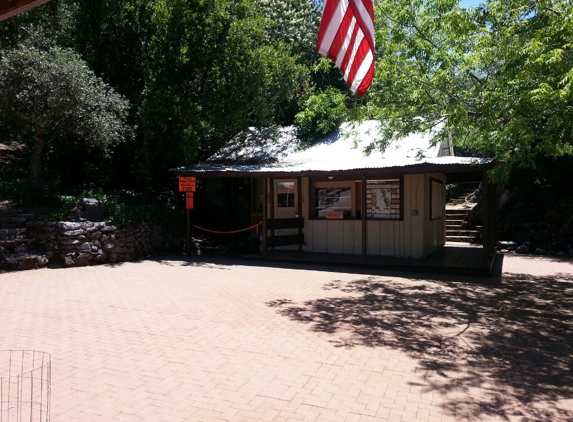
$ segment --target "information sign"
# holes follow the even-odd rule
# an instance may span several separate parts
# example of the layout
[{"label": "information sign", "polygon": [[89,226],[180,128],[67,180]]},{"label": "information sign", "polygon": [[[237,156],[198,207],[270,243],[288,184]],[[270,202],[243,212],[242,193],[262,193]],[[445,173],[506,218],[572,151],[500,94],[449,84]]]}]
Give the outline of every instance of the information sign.
[{"label": "information sign", "polygon": [[195,192],[196,190],[196,178],[194,177],[180,177],[179,180],[179,191],[182,192]]},{"label": "information sign", "polygon": [[194,193],[192,192],[186,192],[186,209],[193,209],[194,207]]}]

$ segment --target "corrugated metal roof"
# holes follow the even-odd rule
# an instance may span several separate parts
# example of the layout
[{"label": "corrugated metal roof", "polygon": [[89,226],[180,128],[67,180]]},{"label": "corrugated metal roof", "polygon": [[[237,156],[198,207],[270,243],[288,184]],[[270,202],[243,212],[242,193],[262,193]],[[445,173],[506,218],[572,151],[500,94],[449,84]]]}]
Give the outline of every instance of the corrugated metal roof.
[{"label": "corrugated metal roof", "polygon": [[270,173],[287,173],[344,171],[366,169],[388,169],[422,164],[435,165],[485,165],[494,160],[465,157],[441,156],[442,145],[431,145],[432,133],[413,134],[392,143],[383,151],[374,151],[368,156],[363,150],[378,137],[380,122],[371,120],[356,124],[344,123],[338,131],[322,139],[309,148],[303,150],[299,149],[300,142],[296,137],[295,127],[277,129],[273,132],[258,131],[252,128],[248,133],[236,137],[224,148],[205,161],[190,168],[179,167],[171,170],[177,172],[188,172],[207,173],[211,172]]},{"label": "corrugated metal roof", "polygon": [[287,156],[292,154],[299,149],[300,141],[296,136],[296,128],[293,126],[278,128],[266,128],[262,129],[252,128],[245,132],[241,132],[231,139],[231,141],[217,152],[207,159],[205,163],[216,164],[255,164],[276,163]]}]

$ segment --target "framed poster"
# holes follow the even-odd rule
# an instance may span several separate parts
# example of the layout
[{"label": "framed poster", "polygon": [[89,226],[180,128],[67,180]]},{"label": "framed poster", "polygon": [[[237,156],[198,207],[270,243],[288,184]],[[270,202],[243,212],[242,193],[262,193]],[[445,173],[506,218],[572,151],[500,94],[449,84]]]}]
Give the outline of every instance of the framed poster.
[{"label": "framed poster", "polygon": [[401,179],[386,179],[384,180],[366,180],[366,206],[367,218],[374,219],[401,219]]}]

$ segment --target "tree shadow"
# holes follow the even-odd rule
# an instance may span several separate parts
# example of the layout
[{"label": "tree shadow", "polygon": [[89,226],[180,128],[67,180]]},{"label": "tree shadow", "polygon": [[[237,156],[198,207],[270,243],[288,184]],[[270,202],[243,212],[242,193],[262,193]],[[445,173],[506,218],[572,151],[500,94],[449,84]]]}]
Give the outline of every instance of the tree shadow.
[{"label": "tree shadow", "polygon": [[573,398],[573,275],[560,273],[550,277],[538,277],[520,274],[505,274],[501,285],[495,287],[449,282],[433,282],[410,280],[388,280],[381,277],[368,277],[349,282],[335,281],[323,286],[337,296],[310,300],[301,305],[294,304],[286,298],[267,303],[281,314],[293,320],[308,324],[312,330],[331,335],[334,346],[351,348],[356,346],[385,347],[401,350],[419,362],[424,374],[419,386],[424,391],[438,392],[442,396],[445,411],[459,419],[475,420],[490,416],[527,421],[558,421],[573,420],[573,410],[562,403]]}]

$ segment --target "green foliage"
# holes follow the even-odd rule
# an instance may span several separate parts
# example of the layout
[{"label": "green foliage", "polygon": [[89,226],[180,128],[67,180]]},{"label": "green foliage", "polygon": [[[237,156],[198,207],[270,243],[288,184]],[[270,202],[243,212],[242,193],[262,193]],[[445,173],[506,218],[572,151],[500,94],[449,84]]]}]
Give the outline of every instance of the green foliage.
[{"label": "green foliage", "polygon": [[459,183],[457,184],[447,184],[445,188],[446,192],[446,201],[449,201],[453,199],[460,198],[461,196],[477,189],[480,183]]},{"label": "green foliage", "polygon": [[[97,152],[86,153],[73,146],[69,153],[55,143],[43,165],[48,164],[64,185],[75,179],[83,183],[147,186],[159,186],[167,183],[169,167],[191,165],[209,155],[237,133],[249,126],[267,126],[292,123],[302,97],[308,95],[310,80],[308,67],[315,59],[314,42],[320,11],[316,3],[311,0],[168,0],[128,0],[124,1],[52,0],[50,7],[40,7],[0,23],[0,56],[27,36],[21,27],[34,26],[61,45],[75,50],[99,78],[130,100],[132,107],[126,114],[125,121],[135,127],[134,144],[113,144],[114,157],[106,162],[107,174],[104,181],[87,174],[102,161]],[[60,171],[72,153],[76,161],[71,171]]]},{"label": "green foliage", "polygon": [[461,9],[457,0],[384,0],[376,3],[377,23],[376,33],[378,57],[375,82],[370,92],[371,106],[378,116],[388,124],[382,140],[396,138],[443,123],[445,127],[436,140],[448,133],[454,133],[457,144],[508,162],[507,166],[498,168],[495,177],[502,179],[514,167],[533,167],[538,156],[560,156],[572,153],[573,103],[571,94],[573,61],[572,43],[573,35],[572,7],[570,2],[561,0],[545,0],[532,2],[527,0],[487,1],[478,8]]},{"label": "green foliage", "polygon": [[112,86],[133,104],[139,104],[145,85],[145,67],[149,61],[150,40],[153,34],[151,22],[154,0],[126,0],[122,1],[100,0],[96,2],[89,0],[60,0],[59,26],[58,37],[61,43],[70,47],[77,51],[99,77]]},{"label": "green foliage", "polygon": [[91,72],[84,62],[71,50],[53,45],[38,34],[33,34],[30,38],[20,44],[18,48],[5,53],[0,65],[0,123],[3,129],[9,129],[5,134],[9,140],[25,141],[43,131],[49,139],[62,139],[70,136],[105,149],[124,140],[130,129],[123,124],[128,108],[128,103],[107,86]]},{"label": "green foliage", "polygon": [[3,50],[10,50],[15,48],[28,37],[28,33],[27,29],[31,27],[42,28],[43,32],[51,38],[56,36],[60,29],[59,9],[60,11],[60,0],[52,0],[45,4],[22,13],[13,16],[0,22],[0,58]]},{"label": "green foliage", "polygon": [[40,180],[41,157],[45,148],[65,148],[67,143],[82,142],[110,153],[112,146],[123,141],[132,134],[126,122],[129,103],[99,79],[93,73],[74,51],[55,45],[38,33],[32,32],[29,38],[21,43],[17,48],[5,52],[0,63],[0,129],[4,142],[15,142],[28,145],[31,152],[31,180],[38,188]]},{"label": "green foliage", "polygon": [[136,226],[145,223],[152,223],[168,228],[183,228],[183,217],[180,206],[172,192],[159,192],[142,194],[127,190],[105,192],[100,188],[95,189],[81,190],[58,194],[53,196],[50,202],[34,208],[38,218],[48,221],[64,221],[68,219],[73,209],[80,203],[83,198],[93,198],[104,202],[108,208],[108,217],[107,222],[123,228]]},{"label": "green foliage", "polygon": [[168,175],[166,171],[170,167],[189,165],[208,156],[240,131],[250,126],[267,126],[277,123],[290,123],[296,111],[297,102],[308,84],[308,71],[291,45],[283,39],[270,39],[270,34],[265,28],[268,21],[255,6],[258,2],[222,0],[178,0],[155,2],[151,21],[153,26],[145,89],[138,115],[141,143],[137,151],[139,176],[148,185],[159,182],[166,183]]},{"label": "green foliage", "polygon": [[309,144],[318,139],[337,129],[347,116],[348,112],[346,104],[346,97],[340,90],[333,88],[328,88],[312,95],[304,102],[302,111],[297,114],[295,121],[298,126],[298,135],[305,144]]},{"label": "green foliage", "polygon": [[321,9],[315,0],[259,0],[254,2],[254,7],[257,13],[264,17],[265,42],[272,44],[279,42],[293,46],[293,51],[307,56],[314,50],[316,41],[316,35],[320,23]]}]

